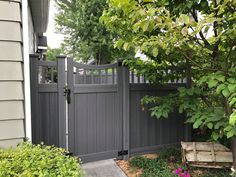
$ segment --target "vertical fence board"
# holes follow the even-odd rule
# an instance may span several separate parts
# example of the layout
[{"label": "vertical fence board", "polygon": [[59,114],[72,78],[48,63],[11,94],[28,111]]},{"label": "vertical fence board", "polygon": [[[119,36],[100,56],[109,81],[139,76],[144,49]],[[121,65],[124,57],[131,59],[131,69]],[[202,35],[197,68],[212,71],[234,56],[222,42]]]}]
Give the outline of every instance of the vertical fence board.
[{"label": "vertical fence board", "polygon": [[[97,148],[96,146],[97,142],[96,131],[97,133],[97,126],[96,128],[97,120],[96,107],[97,99],[97,95],[94,93],[90,94],[89,93],[87,99],[88,103],[88,130],[87,128],[88,134],[88,145],[89,143],[88,149],[88,153],[95,153]],[[91,110],[93,111],[90,111]]]},{"label": "vertical fence board", "polygon": [[57,59],[57,69],[58,77],[57,82],[58,96],[58,107],[59,113],[58,111],[59,126],[59,130],[58,128],[59,134],[59,143],[60,147],[67,148],[66,137],[66,109],[65,111],[66,104],[64,94],[64,88],[66,84],[65,71],[65,56],[58,56]]},{"label": "vertical fence board", "polygon": [[76,149],[75,148],[75,135],[74,137],[75,131],[75,127],[74,110],[75,106],[74,99],[74,76],[73,78],[74,73],[73,60],[71,58],[67,58],[67,82],[69,89],[70,87],[71,97],[71,102],[68,106],[68,148],[70,152],[74,153]]}]

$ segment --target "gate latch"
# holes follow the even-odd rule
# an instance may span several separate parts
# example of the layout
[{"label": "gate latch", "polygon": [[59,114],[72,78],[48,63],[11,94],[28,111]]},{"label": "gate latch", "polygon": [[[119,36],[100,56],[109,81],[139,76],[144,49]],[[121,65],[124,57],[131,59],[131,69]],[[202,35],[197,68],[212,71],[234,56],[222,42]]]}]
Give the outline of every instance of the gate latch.
[{"label": "gate latch", "polygon": [[128,150],[121,150],[123,151],[118,151],[118,156],[121,156],[128,155]]},{"label": "gate latch", "polygon": [[64,88],[64,95],[66,98],[68,104],[72,103],[71,102],[71,95],[70,97],[71,93],[71,91],[66,85]]}]

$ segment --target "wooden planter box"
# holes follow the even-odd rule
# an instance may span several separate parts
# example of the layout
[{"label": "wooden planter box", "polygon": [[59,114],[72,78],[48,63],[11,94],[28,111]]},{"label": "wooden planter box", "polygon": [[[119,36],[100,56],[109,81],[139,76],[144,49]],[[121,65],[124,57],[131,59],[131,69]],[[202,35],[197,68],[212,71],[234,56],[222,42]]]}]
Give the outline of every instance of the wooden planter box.
[{"label": "wooden planter box", "polygon": [[214,142],[181,142],[182,150],[182,159],[184,163],[186,163],[191,166],[201,167],[214,168],[229,168],[232,166],[233,158],[232,152],[226,147],[218,143]]}]

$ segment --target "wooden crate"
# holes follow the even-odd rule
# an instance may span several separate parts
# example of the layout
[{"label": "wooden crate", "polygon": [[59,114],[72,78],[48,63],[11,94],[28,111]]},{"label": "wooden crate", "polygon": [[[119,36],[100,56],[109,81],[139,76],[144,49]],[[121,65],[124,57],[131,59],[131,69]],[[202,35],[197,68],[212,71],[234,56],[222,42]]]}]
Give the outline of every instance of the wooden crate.
[{"label": "wooden crate", "polygon": [[233,158],[232,152],[226,147],[221,144],[214,142],[181,142],[182,150],[182,159],[184,163],[186,163],[191,166],[201,167],[214,168],[229,168],[232,166]]}]

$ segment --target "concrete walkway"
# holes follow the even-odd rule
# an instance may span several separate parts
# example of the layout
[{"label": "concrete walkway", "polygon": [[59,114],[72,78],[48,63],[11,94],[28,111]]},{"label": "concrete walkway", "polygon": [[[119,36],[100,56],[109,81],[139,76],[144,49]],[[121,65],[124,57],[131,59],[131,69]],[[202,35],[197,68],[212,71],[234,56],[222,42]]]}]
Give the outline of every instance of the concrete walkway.
[{"label": "concrete walkway", "polygon": [[111,159],[107,160],[100,161],[88,163],[82,165],[82,169],[85,173],[85,177],[127,177],[122,170],[118,167],[113,159]]}]

